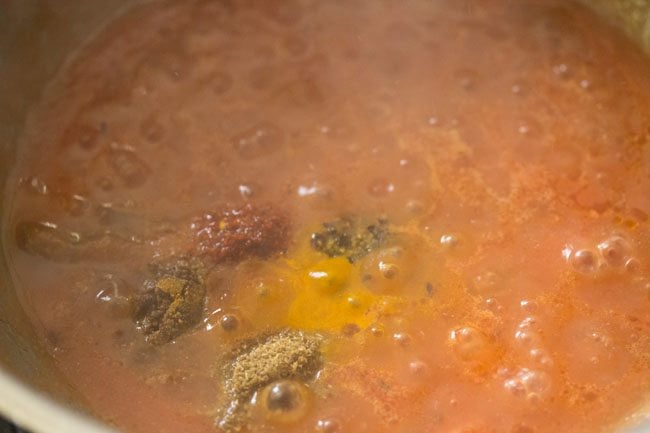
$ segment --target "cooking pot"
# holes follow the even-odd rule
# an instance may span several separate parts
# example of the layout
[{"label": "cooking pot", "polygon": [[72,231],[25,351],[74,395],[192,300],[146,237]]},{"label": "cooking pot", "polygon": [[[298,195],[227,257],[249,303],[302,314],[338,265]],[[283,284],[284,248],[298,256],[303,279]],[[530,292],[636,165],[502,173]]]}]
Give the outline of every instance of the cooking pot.
[{"label": "cooking pot", "polygon": [[[44,86],[55,73],[69,53],[98,31],[112,17],[139,0],[0,0],[0,188],[3,192],[0,208],[0,221],[16,187],[7,183],[13,160],[18,135],[29,107],[37,101]],[[38,342],[21,307],[20,294],[12,289],[11,265],[0,247],[0,414],[35,433],[67,433],[82,432],[99,433],[112,431],[86,410],[83,399],[60,376],[51,358]],[[581,0],[615,24],[620,26],[650,54],[650,0]],[[650,415],[650,405],[639,409],[640,416],[626,422],[626,432],[650,433]],[[5,239],[0,237],[0,246],[6,245]]]}]

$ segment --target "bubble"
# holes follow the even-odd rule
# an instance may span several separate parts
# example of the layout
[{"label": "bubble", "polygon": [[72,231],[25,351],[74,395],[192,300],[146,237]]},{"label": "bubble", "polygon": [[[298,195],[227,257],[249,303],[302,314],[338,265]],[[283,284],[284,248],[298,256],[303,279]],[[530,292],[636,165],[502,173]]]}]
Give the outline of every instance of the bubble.
[{"label": "bubble", "polygon": [[527,317],[518,324],[514,337],[517,342],[525,346],[529,346],[536,342],[539,338],[533,327],[536,321],[535,317]]},{"label": "bubble", "polygon": [[397,246],[379,250],[371,253],[363,261],[361,267],[362,274],[368,277],[363,281],[366,286],[374,291],[381,292],[393,292],[404,289],[410,278],[415,266],[417,265],[417,258],[412,254],[401,247]]},{"label": "bubble", "polygon": [[633,257],[627,259],[624,266],[626,271],[633,274],[637,274],[640,273],[641,269],[641,262],[637,259]]},{"label": "bubble", "polygon": [[88,200],[84,197],[80,195],[74,194],[65,200],[65,207],[69,214],[73,216],[81,216],[90,208],[90,204]]},{"label": "bubble", "polygon": [[20,249],[30,254],[50,259],[65,261],[75,261],[72,257],[68,259],[66,256],[70,249],[72,241],[66,232],[60,229],[56,224],[48,222],[38,222],[28,221],[19,223],[16,227],[15,234],[16,243]]},{"label": "bubble", "polygon": [[224,314],[219,320],[219,324],[222,330],[226,332],[234,332],[239,326],[239,320],[237,316],[233,314]]},{"label": "bubble", "polygon": [[101,177],[97,179],[96,183],[98,187],[102,190],[107,192],[113,190],[114,186],[112,180],[106,177]]},{"label": "bubble", "polygon": [[261,410],[267,420],[281,424],[288,424],[297,422],[306,414],[308,407],[308,390],[302,383],[292,380],[281,380],[272,383],[263,389],[260,393],[259,397],[255,399],[255,403],[260,405]]},{"label": "bubble", "polygon": [[597,331],[592,331],[588,336],[590,339],[604,346],[604,347],[608,347],[611,345],[611,341],[610,337],[604,334]]},{"label": "bubble", "polygon": [[455,71],[455,75],[459,83],[461,88],[467,91],[470,91],[475,89],[478,79],[479,75],[477,71],[472,69],[462,69]]},{"label": "bubble", "polygon": [[522,135],[526,135],[530,132],[530,128],[528,125],[524,124],[523,124],[518,127],[517,132]]},{"label": "bubble", "polygon": [[406,209],[409,213],[414,214],[421,214],[424,209],[424,205],[421,201],[417,200],[408,200],[406,204]]},{"label": "bubble", "polygon": [[361,329],[357,324],[353,323],[348,323],[344,325],[343,325],[341,329],[341,334],[349,337],[354,335],[360,332],[362,330]]},{"label": "bubble", "polygon": [[115,173],[124,183],[127,187],[132,188],[138,187],[142,185],[146,182],[150,175],[151,170],[145,162],[137,156],[135,152],[131,150],[123,148],[112,148],[108,154],[108,160],[110,165]]},{"label": "bubble", "polygon": [[591,83],[589,80],[585,79],[584,79],[580,81],[579,84],[582,89],[587,90],[591,88]]},{"label": "bubble", "polygon": [[518,84],[514,84],[511,88],[511,92],[516,95],[520,95],[522,92],[522,86]]},{"label": "bubble", "polygon": [[393,340],[402,346],[407,346],[409,345],[411,341],[411,337],[408,333],[402,332],[397,332],[392,335]]},{"label": "bubble", "polygon": [[477,276],[474,279],[474,284],[476,289],[479,293],[488,291],[495,288],[497,284],[498,277],[496,273],[491,271],[487,271]]},{"label": "bubble", "polygon": [[372,335],[376,337],[380,337],[384,335],[385,331],[383,326],[378,324],[377,324],[370,326],[369,330]]},{"label": "bubble", "polygon": [[97,205],[94,210],[94,213],[98,220],[100,224],[105,225],[113,225],[120,220],[120,212],[113,207],[113,203],[109,202],[105,202]]},{"label": "bubble", "polygon": [[525,299],[520,301],[520,308],[525,311],[529,312],[533,312],[537,309],[537,305],[534,301],[526,300]]},{"label": "bubble", "polygon": [[540,348],[533,348],[529,351],[529,355],[532,360],[543,366],[551,366],[553,363],[550,357],[546,352],[546,351]]},{"label": "bubble", "polygon": [[298,196],[303,198],[314,197],[319,197],[326,198],[330,197],[332,193],[330,189],[324,185],[315,181],[310,183],[298,186],[297,191]]},{"label": "bubble", "polygon": [[316,431],[322,433],[338,433],[342,430],[339,422],[333,419],[325,419],[319,419],[316,423]]},{"label": "bubble", "polygon": [[252,197],[254,192],[252,186],[251,186],[247,184],[239,184],[238,188],[240,195],[244,198],[248,198]]},{"label": "bubble", "polygon": [[71,231],[72,232],[68,232],[68,240],[73,244],[78,244],[81,240],[81,234],[77,232]]},{"label": "bubble", "polygon": [[260,123],[254,127],[243,131],[232,139],[233,146],[242,159],[249,160],[267,156],[278,151],[283,145],[284,139],[284,135],[281,130],[272,124],[264,123]]},{"label": "bubble", "polygon": [[388,279],[392,279],[396,277],[399,273],[399,268],[396,264],[383,261],[380,261],[378,267],[380,272],[384,278]]},{"label": "bubble", "polygon": [[353,295],[351,295],[346,298],[346,301],[349,307],[355,309],[359,308],[362,305],[360,300],[357,296]]},{"label": "bubble", "polygon": [[439,241],[441,245],[442,246],[446,248],[452,248],[456,246],[459,242],[459,240],[455,235],[451,234],[442,234]]},{"label": "bubble", "polygon": [[518,397],[522,397],[532,402],[537,401],[548,395],[551,387],[551,378],[547,373],[526,368],[521,368],[516,371],[514,375],[504,381],[503,385],[506,390]]},{"label": "bubble", "polygon": [[97,284],[99,290],[95,297],[97,301],[102,302],[110,302],[118,298],[127,299],[121,291],[121,287],[124,286],[124,282],[117,278],[112,274],[104,274],[100,279]]},{"label": "bubble", "polygon": [[488,336],[474,326],[464,326],[451,331],[449,335],[449,341],[454,351],[459,358],[465,361],[475,361],[482,362],[492,360],[495,354],[494,347]]},{"label": "bubble", "polygon": [[409,372],[413,375],[420,377],[427,373],[428,369],[428,365],[424,362],[420,360],[412,360],[414,361],[409,362],[408,367]]},{"label": "bubble", "polygon": [[438,117],[432,116],[431,118],[430,116],[427,122],[430,126],[438,126],[440,121]]},{"label": "bubble", "polygon": [[600,243],[597,248],[603,258],[607,264],[613,267],[618,267],[624,265],[629,250],[629,246],[623,238],[616,236],[614,236]]},{"label": "bubble", "polygon": [[535,317],[531,316],[527,316],[519,323],[518,328],[522,329],[531,327],[535,324],[537,323],[537,319]]},{"label": "bubble", "polygon": [[552,69],[553,73],[557,76],[563,78],[567,77],[569,74],[569,66],[563,63],[561,64],[555,65]]},{"label": "bubble", "polygon": [[379,178],[374,180],[370,183],[368,187],[368,191],[371,196],[378,197],[383,197],[395,191],[395,185],[387,179],[383,178]]},{"label": "bubble", "polygon": [[43,180],[38,177],[33,177],[24,179],[20,182],[28,186],[30,191],[36,194],[41,195],[47,195],[49,191],[49,187]]},{"label": "bubble", "polygon": [[271,294],[272,291],[270,286],[269,285],[264,283],[265,282],[260,282],[255,285],[255,289],[256,295],[260,298],[268,298]]},{"label": "bubble", "polygon": [[484,301],[486,306],[490,311],[497,313],[503,310],[503,306],[501,306],[497,299],[493,298],[488,298]]},{"label": "bubble", "polygon": [[130,306],[128,297],[126,295],[126,283],[112,274],[104,274],[96,283],[96,287],[99,289],[94,297],[96,301],[108,307],[111,314],[117,317],[128,317],[130,313]]},{"label": "bubble", "polygon": [[203,322],[205,325],[205,330],[207,331],[211,331],[219,326],[219,322],[218,318],[215,322],[214,318],[222,313],[222,309],[221,308],[217,308],[209,313],[208,314],[207,316],[203,318]]},{"label": "bubble", "polygon": [[587,249],[579,250],[572,254],[571,259],[571,263],[574,269],[579,272],[583,274],[593,274],[598,270],[599,264],[596,254],[592,251]]}]

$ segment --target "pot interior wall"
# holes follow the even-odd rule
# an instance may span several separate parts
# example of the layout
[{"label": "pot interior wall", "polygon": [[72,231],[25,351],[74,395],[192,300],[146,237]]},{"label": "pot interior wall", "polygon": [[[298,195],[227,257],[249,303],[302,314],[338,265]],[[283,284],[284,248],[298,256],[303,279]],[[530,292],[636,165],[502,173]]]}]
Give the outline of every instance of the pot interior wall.
[{"label": "pot interior wall", "polygon": [[579,0],[585,5],[595,10],[621,28],[646,51],[650,55],[650,0]]},{"label": "pot interior wall", "polygon": [[[53,76],[72,50],[78,46],[129,1],[125,0],[96,0],[92,1],[60,0],[0,0],[0,189],[3,193],[0,203],[0,221],[4,222],[5,214],[15,187],[6,183],[12,169],[18,137],[28,108],[37,101],[45,85]],[[79,406],[77,396],[58,376],[51,360],[37,343],[11,283],[10,272],[4,249],[0,247],[0,366],[24,382],[36,388],[47,392],[58,400]],[[6,246],[6,231],[2,230],[1,244]]]}]

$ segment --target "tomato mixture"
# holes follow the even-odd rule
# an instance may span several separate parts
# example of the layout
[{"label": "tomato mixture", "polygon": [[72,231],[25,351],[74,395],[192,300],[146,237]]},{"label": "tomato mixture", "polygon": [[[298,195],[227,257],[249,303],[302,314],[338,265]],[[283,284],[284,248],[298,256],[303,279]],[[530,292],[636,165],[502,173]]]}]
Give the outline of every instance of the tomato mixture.
[{"label": "tomato mixture", "polygon": [[149,1],[118,16],[67,62],[31,114],[23,134],[9,225],[9,252],[24,308],[59,368],[93,413],[126,433],[150,432],[495,433],[607,432],[627,423],[647,405],[650,381],[650,61],[633,44],[586,9],[567,1],[283,0]]}]

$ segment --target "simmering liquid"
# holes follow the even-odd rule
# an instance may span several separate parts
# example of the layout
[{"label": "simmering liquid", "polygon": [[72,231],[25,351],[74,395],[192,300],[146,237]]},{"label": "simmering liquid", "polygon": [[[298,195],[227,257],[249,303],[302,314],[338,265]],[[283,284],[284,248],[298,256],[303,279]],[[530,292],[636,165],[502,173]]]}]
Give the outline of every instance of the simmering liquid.
[{"label": "simmering liquid", "polygon": [[190,0],[147,3],[118,17],[64,67],[31,116],[24,133],[11,215],[9,251],[25,310],[63,373],[97,415],[126,432],[323,432],[328,433],[469,432],[543,433],[611,431],[645,403],[650,383],[650,60],[589,12],[567,1],[440,1]]}]

